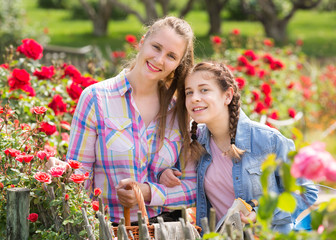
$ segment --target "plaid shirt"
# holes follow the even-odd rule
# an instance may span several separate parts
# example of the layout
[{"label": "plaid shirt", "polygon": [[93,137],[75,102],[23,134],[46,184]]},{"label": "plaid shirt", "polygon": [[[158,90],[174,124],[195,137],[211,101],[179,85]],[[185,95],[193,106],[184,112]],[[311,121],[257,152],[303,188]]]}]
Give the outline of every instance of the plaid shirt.
[{"label": "plaid shirt", "polygon": [[[111,222],[118,222],[123,215],[123,208],[119,203],[115,187],[121,179],[131,178],[138,182],[149,184],[152,198],[150,203],[146,203],[148,216],[153,217],[158,215],[168,206],[170,207],[193,204],[196,196],[196,183],[194,169],[184,172],[184,178],[182,185],[172,188],[168,188],[158,183],[157,175],[162,170],[175,166],[178,160],[182,142],[181,135],[176,121],[171,125],[171,114],[168,115],[164,146],[157,152],[160,143],[156,132],[158,121],[152,121],[147,129],[138,111],[132,96],[132,88],[125,75],[125,69],[118,76],[98,83],[86,88],[81,95],[72,121],[69,146],[67,155],[67,159],[79,160],[83,165],[82,171],[90,172],[90,178],[86,182],[85,187],[92,193],[94,188],[101,188],[103,203],[109,206]],[[137,221],[138,205],[131,209],[131,221]]]}]

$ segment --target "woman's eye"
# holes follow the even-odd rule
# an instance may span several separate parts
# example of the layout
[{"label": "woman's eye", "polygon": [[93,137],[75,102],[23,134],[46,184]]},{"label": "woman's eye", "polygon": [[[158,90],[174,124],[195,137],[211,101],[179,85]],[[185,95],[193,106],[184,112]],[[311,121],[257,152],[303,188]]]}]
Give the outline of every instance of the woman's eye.
[{"label": "woman's eye", "polygon": [[188,91],[184,93],[187,95],[191,95],[192,93],[192,91]]},{"label": "woman's eye", "polygon": [[170,54],[167,56],[173,60],[176,60],[176,57],[174,55]]},{"label": "woman's eye", "polygon": [[201,89],[201,93],[202,91],[203,93],[208,91],[208,89]]},{"label": "woman's eye", "polygon": [[156,50],[160,50],[160,47],[156,45],[153,45],[153,46]]}]

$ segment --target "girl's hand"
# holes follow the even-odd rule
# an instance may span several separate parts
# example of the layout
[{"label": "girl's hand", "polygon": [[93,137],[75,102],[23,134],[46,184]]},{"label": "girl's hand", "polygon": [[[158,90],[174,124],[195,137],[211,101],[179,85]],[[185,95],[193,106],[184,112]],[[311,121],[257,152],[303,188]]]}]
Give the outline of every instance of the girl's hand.
[{"label": "girl's hand", "polygon": [[179,171],[178,170],[166,169],[161,175],[159,181],[159,183],[164,185],[167,187],[174,187],[180,185],[181,185],[181,181],[177,177],[182,175],[183,174]]},{"label": "girl's hand", "polygon": [[243,216],[245,215],[241,212],[240,213],[241,221],[246,224],[255,223],[256,221],[256,213],[255,211],[251,211],[247,216]]},{"label": "girl's hand", "polygon": [[131,208],[138,204],[134,191],[132,189],[132,185],[133,183],[137,183],[143,195],[144,199],[144,201],[146,201],[150,202],[151,198],[151,191],[149,185],[145,183],[139,183],[134,180],[130,178],[128,178],[120,181],[118,185],[116,187],[118,198],[121,205],[125,207]]}]

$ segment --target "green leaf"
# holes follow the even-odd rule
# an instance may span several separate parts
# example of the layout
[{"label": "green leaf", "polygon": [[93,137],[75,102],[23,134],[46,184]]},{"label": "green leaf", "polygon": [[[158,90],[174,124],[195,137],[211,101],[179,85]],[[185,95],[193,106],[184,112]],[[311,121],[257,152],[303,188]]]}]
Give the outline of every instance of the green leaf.
[{"label": "green leaf", "polygon": [[285,190],[288,192],[295,192],[295,191],[299,190],[299,187],[297,186],[295,178],[291,175],[290,170],[290,165],[286,163],[282,163],[282,165],[280,171],[281,178],[284,185]]},{"label": "green leaf", "polygon": [[274,154],[269,154],[265,160],[262,164],[261,167],[262,171],[263,171],[268,168],[275,169],[277,164],[276,163],[276,155]]},{"label": "green leaf", "polygon": [[296,205],[296,201],[294,197],[289,193],[288,192],[284,192],[280,194],[278,198],[278,208],[279,208],[285,211],[292,213],[295,211]]},{"label": "green leaf", "polygon": [[220,234],[219,233],[211,232],[203,235],[203,239],[209,239],[214,238],[220,236]]},{"label": "green leaf", "polygon": [[56,200],[52,200],[50,203],[50,206],[56,206],[61,204],[63,202],[61,200],[55,199]]},{"label": "green leaf", "polygon": [[311,216],[312,222],[311,220],[312,229],[317,230],[320,225],[321,225],[323,220],[323,216],[325,215],[325,212],[313,211],[311,212]]},{"label": "green leaf", "polygon": [[278,198],[276,194],[272,192],[269,193],[269,194],[261,196],[259,199],[258,216],[259,217],[262,219],[270,219],[273,215],[273,213],[277,206]]},{"label": "green leaf", "polygon": [[73,225],[74,221],[73,219],[66,219],[68,220],[64,220],[62,224],[65,225],[69,223],[72,223]]}]

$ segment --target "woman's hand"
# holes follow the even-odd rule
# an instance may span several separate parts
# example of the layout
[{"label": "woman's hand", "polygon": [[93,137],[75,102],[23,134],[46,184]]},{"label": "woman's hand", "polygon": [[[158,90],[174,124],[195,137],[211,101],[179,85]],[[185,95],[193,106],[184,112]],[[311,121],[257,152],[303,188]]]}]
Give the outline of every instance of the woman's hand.
[{"label": "woman's hand", "polygon": [[130,178],[128,178],[120,181],[118,185],[116,187],[118,198],[120,202],[120,204],[124,206],[125,207],[131,208],[137,205],[137,200],[134,192],[132,188],[132,184],[137,183],[143,195],[145,201],[150,201],[151,199],[151,191],[149,185],[145,183],[139,183],[134,180]]},{"label": "woman's hand", "polygon": [[180,185],[181,185],[181,181],[177,177],[182,175],[182,173],[180,171],[171,169],[166,169],[161,175],[159,181],[159,183],[164,185],[167,187],[174,187]]},{"label": "woman's hand", "polygon": [[255,211],[251,211],[246,217],[241,211],[240,213],[241,221],[246,224],[250,224],[251,222],[254,223],[256,222],[256,213]]}]

